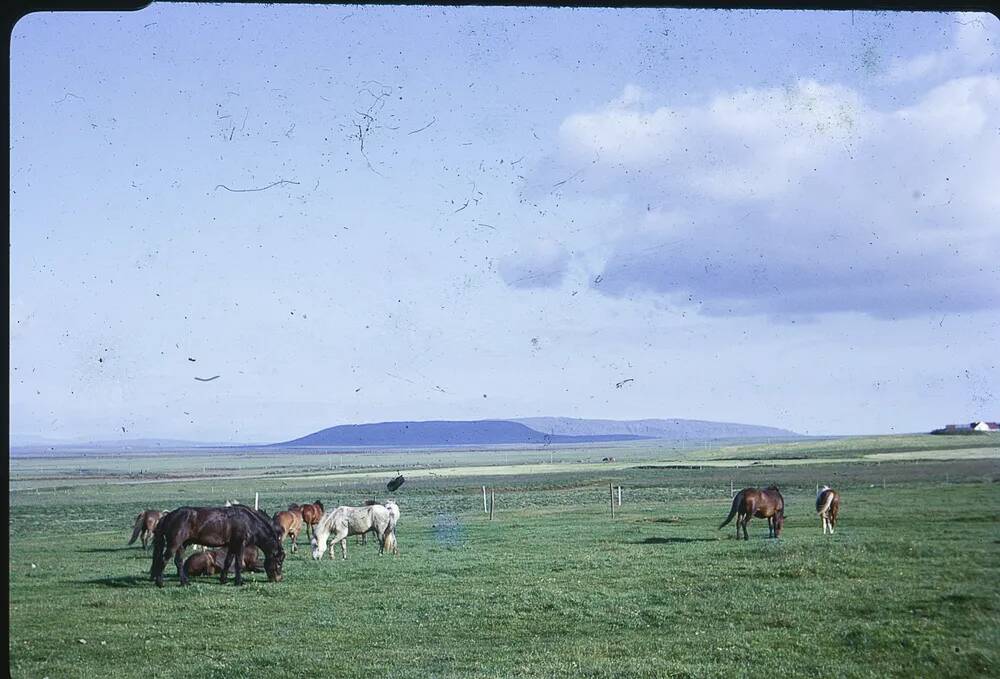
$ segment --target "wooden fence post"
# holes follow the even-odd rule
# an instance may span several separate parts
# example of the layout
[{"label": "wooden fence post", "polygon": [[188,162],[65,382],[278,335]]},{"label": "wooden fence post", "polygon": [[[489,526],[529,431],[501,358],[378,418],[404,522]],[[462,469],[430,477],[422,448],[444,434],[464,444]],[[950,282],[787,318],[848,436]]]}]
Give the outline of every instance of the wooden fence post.
[{"label": "wooden fence post", "polygon": [[614,495],[613,484],[609,483],[610,504],[611,508],[611,515],[613,519],[615,516]]},{"label": "wooden fence post", "polygon": [[622,503],[622,490],[621,486],[618,486],[617,491],[617,501],[618,507],[621,507]]},{"label": "wooden fence post", "polygon": [[489,519],[492,521],[494,517],[495,493],[495,491],[491,489],[490,494]]},{"label": "wooden fence post", "polygon": [[255,501],[254,506],[255,510],[259,510],[259,493],[255,493]]},{"label": "wooden fence post", "polygon": [[484,513],[488,513],[487,500],[487,494],[485,485],[482,486],[483,505],[484,509]]},{"label": "wooden fence post", "polygon": [[732,479],[730,484],[731,488],[731,498],[735,496],[734,482]]}]

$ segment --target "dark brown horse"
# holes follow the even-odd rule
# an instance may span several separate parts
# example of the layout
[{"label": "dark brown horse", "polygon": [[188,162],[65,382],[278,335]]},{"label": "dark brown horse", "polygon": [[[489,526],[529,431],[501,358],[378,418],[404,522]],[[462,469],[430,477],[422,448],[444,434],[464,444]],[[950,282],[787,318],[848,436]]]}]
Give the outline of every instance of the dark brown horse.
[{"label": "dark brown horse", "polygon": [[307,534],[311,538],[315,526],[323,515],[325,510],[322,503],[317,499],[314,503],[301,505],[290,505],[289,509],[298,508],[302,516],[303,522],[306,526]]},{"label": "dark brown horse", "polygon": [[777,486],[772,485],[763,490],[755,488],[746,488],[738,492],[733,499],[731,510],[725,521],[718,528],[724,528],[736,515],[736,538],[740,538],[740,528],[742,527],[744,539],[748,540],[747,526],[753,517],[768,519],[769,537],[779,537],[783,526],[784,518],[784,502]]},{"label": "dark brown horse", "polygon": [[265,554],[264,568],[269,581],[280,581],[282,577],[282,565],[285,556],[279,532],[265,513],[242,505],[218,508],[208,507],[181,507],[166,514],[161,520],[155,532],[153,544],[153,557],[150,575],[159,587],[163,587],[163,573],[168,559],[173,555],[181,586],[189,583],[182,566],[183,551],[188,544],[199,544],[212,547],[227,547],[225,563],[220,575],[220,582],[224,584],[231,566],[235,565],[235,581],[237,585],[242,585],[242,559],[238,558],[249,544],[259,547]]},{"label": "dark brown horse", "polygon": [[836,491],[824,485],[817,494],[816,503],[816,511],[821,517],[823,525],[823,535],[827,533],[829,527],[829,533],[833,534],[839,512],[840,502],[840,496]]},{"label": "dark brown horse", "polygon": [[156,527],[158,523],[166,512],[158,510],[145,510],[137,515],[134,524],[133,532],[127,545],[132,545],[137,539],[141,539],[141,543],[144,550],[147,549],[148,543],[152,538]]},{"label": "dark brown horse", "polygon": [[[226,550],[210,550],[196,553],[186,559],[182,567],[185,577],[206,575],[211,576],[222,572],[225,562]],[[241,559],[243,569],[252,572],[259,572],[263,571],[258,559],[258,549],[256,545],[247,545],[244,549]],[[230,572],[234,572],[234,566],[230,566]]]},{"label": "dark brown horse", "polygon": [[291,537],[291,552],[296,553],[296,543],[297,537],[301,531],[303,523],[301,511],[296,509],[291,509],[284,511],[280,511],[275,514],[273,518],[273,523],[280,532],[282,541],[287,537]]}]

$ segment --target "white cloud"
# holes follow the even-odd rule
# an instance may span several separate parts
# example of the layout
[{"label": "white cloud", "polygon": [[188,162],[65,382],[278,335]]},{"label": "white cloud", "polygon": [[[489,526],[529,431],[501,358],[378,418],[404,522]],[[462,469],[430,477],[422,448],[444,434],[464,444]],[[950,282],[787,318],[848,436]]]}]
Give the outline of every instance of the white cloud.
[{"label": "white cloud", "polygon": [[926,53],[907,59],[897,59],[890,67],[887,74],[890,81],[899,82],[906,82],[929,78],[951,77],[990,65],[996,61],[1000,42],[1000,23],[995,16],[984,13],[954,13],[954,29],[951,46],[944,50]]},{"label": "white cloud", "polygon": [[569,261],[569,254],[565,247],[555,241],[543,239],[508,254],[499,260],[498,269],[502,278],[509,286],[517,288],[536,288],[557,286],[561,283]]},{"label": "white cloud", "polygon": [[700,105],[649,107],[652,96],[632,86],[602,109],[568,116],[560,129],[560,151],[547,171],[566,176],[576,169],[575,200],[595,196],[625,196],[625,216],[604,264],[599,291],[618,296],[647,291],[663,294],[678,304],[697,303],[705,313],[809,314],[858,310],[878,317],[914,315],[951,309],[1000,308],[1000,191],[1000,135],[1000,78],[993,74],[950,79],[896,110],[879,110],[851,87],[805,80],[785,88],[749,88],[715,95]]}]

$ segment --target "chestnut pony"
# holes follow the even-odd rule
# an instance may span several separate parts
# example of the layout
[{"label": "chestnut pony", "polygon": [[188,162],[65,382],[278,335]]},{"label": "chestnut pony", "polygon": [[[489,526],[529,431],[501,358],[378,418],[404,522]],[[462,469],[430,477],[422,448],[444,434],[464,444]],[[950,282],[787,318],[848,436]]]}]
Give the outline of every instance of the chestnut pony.
[{"label": "chestnut pony", "polygon": [[163,587],[163,573],[168,559],[173,555],[181,586],[189,583],[182,566],[183,552],[186,546],[192,544],[227,548],[225,563],[220,575],[220,583],[226,583],[229,567],[235,564],[235,581],[237,585],[243,584],[241,555],[246,546],[254,545],[262,550],[265,556],[264,567],[269,581],[280,581],[282,577],[282,565],[285,556],[279,532],[265,513],[242,505],[227,507],[181,507],[170,512],[162,518],[154,534],[152,562],[150,577],[159,587]]},{"label": "chestnut pony", "polygon": [[306,525],[307,535],[311,537],[315,526],[324,514],[324,508],[322,503],[318,499],[314,503],[301,505],[293,504],[289,505],[288,509],[292,511],[298,510],[301,514],[303,522]]},{"label": "chestnut pony", "polygon": [[141,539],[141,543],[144,550],[147,549],[148,543],[152,538],[156,527],[161,518],[167,512],[158,510],[145,510],[137,515],[134,524],[134,529],[128,544],[129,545],[133,544],[137,539]]},{"label": "chestnut pony", "polygon": [[769,537],[778,538],[782,529],[784,520],[784,502],[777,486],[772,485],[765,489],[746,488],[738,492],[733,499],[730,513],[723,523],[718,527],[723,529],[736,515],[736,538],[740,538],[740,528],[742,527],[744,539],[748,540],[747,526],[753,517],[768,519]]},{"label": "chestnut pony", "polygon": [[[182,569],[186,576],[214,575],[220,573],[224,567],[226,554],[226,550],[210,550],[196,553],[186,559],[183,564]],[[263,570],[258,560],[258,548],[254,545],[247,545],[244,549],[241,559],[243,569],[252,572],[259,572]]]},{"label": "chestnut pony", "polygon": [[303,518],[300,510],[291,510],[281,511],[274,514],[273,521],[274,525],[280,532],[282,541],[287,537],[291,537],[291,552],[295,554],[297,537],[301,531],[303,523]]}]

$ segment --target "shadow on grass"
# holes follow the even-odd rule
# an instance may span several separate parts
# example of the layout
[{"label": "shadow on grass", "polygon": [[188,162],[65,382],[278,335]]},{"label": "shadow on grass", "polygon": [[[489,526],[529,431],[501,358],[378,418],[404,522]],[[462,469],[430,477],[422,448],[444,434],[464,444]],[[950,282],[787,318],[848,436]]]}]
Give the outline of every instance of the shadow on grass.
[{"label": "shadow on grass", "polygon": [[130,546],[124,547],[92,548],[77,549],[77,551],[81,553],[112,553],[129,551],[133,551],[138,555],[149,557],[150,553],[147,551],[142,551]]},{"label": "shadow on grass", "polygon": [[714,542],[718,541],[718,538],[701,538],[671,537],[667,538],[661,537],[650,537],[635,543],[638,544],[645,544],[649,545],[658,544],[681,544],[701,542]]},{"label": "shadow on grass", "polygon": [[142,575],[137,575],[97,578],[79,581],[75,581],[75,584],[96,584],[114,588],[133,587],[145,585],[153,585],[147,573]]}]

